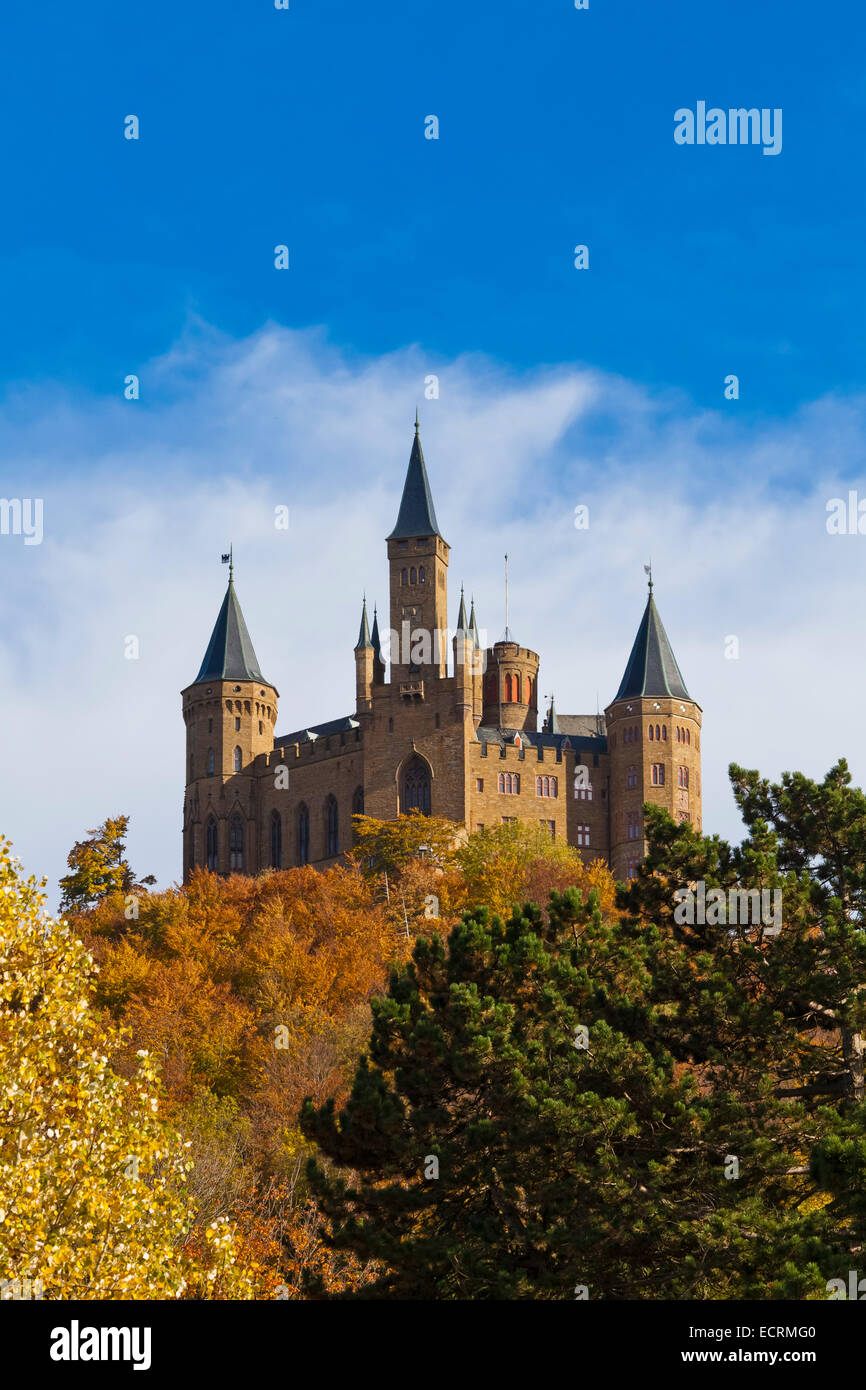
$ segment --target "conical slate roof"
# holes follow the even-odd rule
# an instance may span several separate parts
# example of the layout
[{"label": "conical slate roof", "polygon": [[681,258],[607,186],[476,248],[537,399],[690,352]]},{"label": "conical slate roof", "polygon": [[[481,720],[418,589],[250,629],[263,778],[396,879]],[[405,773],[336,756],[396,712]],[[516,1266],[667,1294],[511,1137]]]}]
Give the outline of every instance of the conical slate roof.
[{"label": "conical slate roof", "polygon": [[373,647],[370,637],[365,599],[364,598],[362,609],[362,614],[358,641],[354,650],[357,651]]},{"label": "conical slate roof", "polygon": [[646,607],[616,699],[635,697],[670,697],[691,700],[650,591]]},{"label": "conical slate roof", "polygon": [[436,517],[419,436],[419,426],[416,419],[414,439],[396,525],[387,539],[404,539],[435,534],[441,536]]},{"label": "conical slate roof", "polygon": [[234,588],[233,579],[230,578],[225,596],[200,669],[193,684],[197,684],[212,680],[253,680],[270,685],[262,675]]},{"label": "conical slate roof", "polygon": [[471,630],[469,620],[466,613],[464,594],[463,588],[461,585],[461,592],[460,603],[457,621],[457,632],[462,633],[467,636],[471,635]]}]

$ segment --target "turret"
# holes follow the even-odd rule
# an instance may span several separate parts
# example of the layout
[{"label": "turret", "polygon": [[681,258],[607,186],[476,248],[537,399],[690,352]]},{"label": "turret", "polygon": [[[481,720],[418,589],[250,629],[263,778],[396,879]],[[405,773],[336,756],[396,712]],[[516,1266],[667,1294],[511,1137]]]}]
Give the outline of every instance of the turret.
[{"label": "turret", "polygon": [[483,703],[482,724],[490,726],[537,731],[537,686],[539,663],[539,655],[509,639],[500,641],[486,651],[485,670],[483,681]]},{"label": "turret", "polygon": [[374,678],[375,650],[369,631],[365,597],[364,597],[358,642],[355,647],[356,679],[356,709],[359,714],[369,713],[372,707],[372,689]]},{"label": "turret", "polygon": [[187,730],[183,870],[185,880],[195,866],[221,872],[257,872],[259,855],[255,787],[252,764],[258,754],[272,750],[279,692],[262,675],[234,587],[232,563],[227,591],[196,679],[182,691],[183,715]]},{"label": "turret", "polygon": [[616,879],[628,879],[646,852],[642,805],[647,801],[664,807],[677,820],[689,820],[700,831],[702,820],[700,754],[701,708],[689,695],[655,604],[651,577],[647,603],[620,687],[605,712],[610,758],[611,798],[611,867]]}]

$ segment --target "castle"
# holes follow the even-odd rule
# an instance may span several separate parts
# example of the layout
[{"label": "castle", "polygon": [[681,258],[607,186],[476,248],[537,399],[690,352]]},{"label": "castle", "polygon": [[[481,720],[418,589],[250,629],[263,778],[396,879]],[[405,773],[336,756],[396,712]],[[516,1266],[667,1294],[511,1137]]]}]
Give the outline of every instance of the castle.
[{"label": "castle", "polygon": [[354,653],[356,694],[353,714],[276,737],[278,690],[262,676],[235,590],[233,572],[198,675],[181,694],[187,734],[183,842],[184,879],[198,865],[226,874],[306,865],[327,866],[351,845],[353,813],[388,819],[415,809],[463,823],[471,830],[515,820],[544,824],[552,836],[578,848],[586,859],[603,858],[619,880],[630,877],[644,852],[643,803],[652,802],[701,829],[700,737],[702,713],[685,686],[653,599],[652,586],[619,690],[602,715],[559,715],[553,701],[538,732],[538,653],[506,636],[486,650],[480,644],[473,601],[468,617],[462,592],[455,631],[449,632],[447,597],[448,548],[437,523],[417,424],[397,521],[387,540],[390,587],[390,629],[384,642],[375,613],[371,632],[365,601]]}]

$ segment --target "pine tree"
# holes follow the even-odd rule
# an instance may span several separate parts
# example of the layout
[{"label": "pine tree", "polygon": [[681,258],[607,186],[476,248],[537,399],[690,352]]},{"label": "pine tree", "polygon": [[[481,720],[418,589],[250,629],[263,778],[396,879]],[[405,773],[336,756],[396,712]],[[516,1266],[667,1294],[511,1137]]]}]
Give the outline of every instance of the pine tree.
[{"label": "pine tree", "polygon": [[504,923],[484,907],[467,914],[445,943],[437,937],[417,941],[410,964],[393,972],[387,996],[374,1002],[369,1058],[360,1060],[350,1100],[338,1116],[330,1101],[317,1110],[309,1100],[302,1111],[302,1129],[333,1163],[358,1174],[352,1181],[310,1160],[308,1179],[332,1228],[332,1245],[378,1263],[379,1277],[355,1297],[555,1299],[665,1296],[687,1240],[670,1215],[697,1179],[694,1162],[685,1171],[676,1150],[691,1147],[706,1122],[706,1110],[691,1076],[676,1078],[671,1056],[651,1056],[638,1034],[646,1030],[640,951],[625,947],[610,962],[613,924],[602,920],[595,892],[584,903],[575,889],[552,897],[548,922],[530,905]]}]

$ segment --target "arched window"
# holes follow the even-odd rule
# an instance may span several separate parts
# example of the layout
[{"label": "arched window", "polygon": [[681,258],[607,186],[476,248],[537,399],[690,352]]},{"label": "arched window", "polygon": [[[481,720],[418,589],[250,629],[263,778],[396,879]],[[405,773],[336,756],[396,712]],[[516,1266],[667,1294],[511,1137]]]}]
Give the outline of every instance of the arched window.
[{"label": "arched window", "polygon": [[527,705],[531,705],[532,699],[532,685],[531,678],[527,677],[525,679],[525,702]]},{"label": "arched window", "polygon": [[655,733],[656,741],[660,741],[660,725],[656,723],[655,728]]},{"label": "arched window", "polygon": [[632,765],[626,769],[626,782],[627,788],[633,788],[637,786],[637,771],[636,766]]},{"label": "arched window", "polygon": [[408,582],[408,572],[407,568],[403,568],[401,572],[401,585],[405,586]]},{"label": "arched window", "polygon": [[417,581],[416,570],[414,566],[410,569],[410,582],[413,586]]},{"label": "arched window", "polygon": [[[352,815],[364,815],[364,792],[363,787],[358,786],[353,794],[352,801]],[[358,831],[353,820],[353,843],[357,842]]]},{"label": "arched window", "polygon": [[282,868],[282,825],[280,813],[274,809],[271,819],[271,864],[273,868],[278,869]]},{"label": "arched window", "polygon": [[422,758],[416,755],[407,764],[403,772],[400,806],[402,814],[416,811],[429,816],[431,807],[431,783],[429,766]]},{"label": "arched window", "polygon": [[676,725],[676,741],[680,741],[680,727]]},{"label": "arched window", "polygon": [[229,849],[229,865],[230,871],[242,872],[244,867],[244,831],[243,822],[240,816],[235,813],[230,820]]},{"label": "arched window", "polygon": [[498,789],[501,793],[518,795],[520,790],[520,778],[518,773],[508,773],[499,773],[498,784]]},{"label": "arched window", "polygon": [[689,769],[685,766],[680,766],[679,771],[679,787],[688,789],[689,784]]},{"label": "arched window", "polygon": [[418,582],[421,584],[425,583],[425,569],[423,565],[420,565],[418,572]]},{"label": "arched window", "polygon": [[299,866],[309,864],[310,852],[310,836],[309,811],[307,805],[303,804],[297,809],[297,857]]},{"label": "arched window", "polygon": [[210,776],[214,775],[215,767],[214,749],[209,747],[207,755],[207,775]]},{"label": "arched window", "polygon": [[233,769],[236,773],[242,771],[242,751],[240,746],[236,746],[234,750],[233,759]]},{"label": "arched window", "polygon": [[218,868],[218,831],[216,819],[212,815],[208,820],[206,827],[206,855],[205,862],[208,870],[216,872]]},{"label": "arched window", "polygon": [[686,740],[687,744],[690,744],[690,730],[686,730]]},{"label": "arched window", "polygon": [[661,786],[665,785],[665,770],[663,764],[653,764],[651,768],[651,781],[653,785]]},{"label": "arched window", "polygon": [[667,740],[667,729],[666,724],[662,726],[662,740],[665,741]]},{"label": "arched window", "polygon": [[650,741],[653,741],[654,735],[653,725],[650,723],[648,733]]},{"label": "arched window", "polygon": [[514,686],[514,678],[510,672],[505,677],[505,702],[513,702],[516,698]]},{"label": "arched window", "polygon": [[325,821],[327,856],[335,856],[338,852],[338,807],[336,799],[333,795],[329,795],[325,804]]}]

